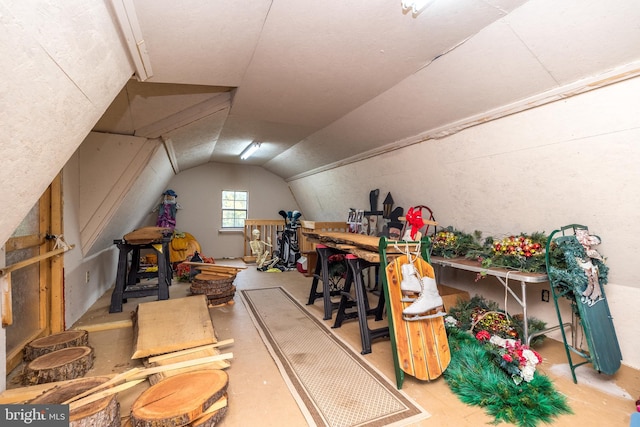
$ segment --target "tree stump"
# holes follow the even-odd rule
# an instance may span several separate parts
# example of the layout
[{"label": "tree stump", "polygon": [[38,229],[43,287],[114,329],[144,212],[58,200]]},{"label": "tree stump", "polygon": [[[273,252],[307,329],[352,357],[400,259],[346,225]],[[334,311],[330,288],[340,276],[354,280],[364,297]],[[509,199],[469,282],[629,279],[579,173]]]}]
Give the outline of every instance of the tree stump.
[{"label": "tree stump", "polygon": [[78,347],[71,347],[51,352],[43,355],[30,362],[25,366],[23,374],[23,385],[33,385],[73,379],[84,376],[89,369],[93,366],[93,349],[87,346],[80,346]]},{"label": "tree stump", "polygon": [[210,406],[225,395],[228,384],[228,375],[223,370],[199,370],[172,376],[150,387],[139,396],[133,404],[131,410],[131,423],[133,427],[184,426],[200,417]]},{"label": "tree stump", "polygon": [[36,339],[27,344],[24,349],[23,360],[27,363],[45,354],[58,350],[70,347],[84,346],[88,346],[88,332],[84,330],[69,330]]},{"label": "tree stump", "polygon": [[207,296],[209,305],[216,305],[228,302],[234,298],[236,288],[233,283],[237,274],[218,274],[210,272],[197,274],[191,282],[190,289],[191,293],[195,295],[203,294]]},{"label": "tree stump", "polygon": [[[115,394],[74,409],[70,411],[70,427],[92,427],[96,426],[117,427],[121,425],[119,405]],[[107,382],[111,378],[107,377],[93,377],[89,378],[79,378],[68,383],[57,386],[47,391],[29,402],[31,404],[60,404],[84,392]]]}]

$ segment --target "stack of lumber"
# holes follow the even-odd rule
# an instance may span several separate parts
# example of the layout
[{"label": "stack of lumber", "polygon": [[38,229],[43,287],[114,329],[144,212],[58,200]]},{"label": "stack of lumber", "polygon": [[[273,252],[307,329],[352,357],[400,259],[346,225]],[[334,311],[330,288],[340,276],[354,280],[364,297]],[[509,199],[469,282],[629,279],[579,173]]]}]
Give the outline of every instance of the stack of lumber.
[{"label": "stack of lumber", "polygon": [[228,360],[234,356],[230,353],[221,354],[219,348],[233,343],[233,339],[218,341],[208,312],[208,299],[206,295],[196,295],[192,297],[139,304],[136,312],[134,352],[131,358],[143,360],[151,387],[140,395],[131,408],[130,423],[134,427],[159,426],[212,426],[226,414],[228,377],[224,369],[230,366]]},{"label": "stack of lumber", "polygon": [[[233,358],[233,353],[220,353],[219,348],[232,344],[234,339],[218,341],[210,318],[206,295],[142,303],[138,305],[134,320],[134,351],[131,359],[140,359],[146,367],[136,367],[116,375],[87,377],[29,386],[0,393],[0,404],[19,403],[48,404],[69,404],[70,427],[173,426],[210,427],[223,418],[227,410],[227,390],[229,379],[224,369],[230,366],[229,360]],[[45,353],[33,360],[64,350],[83,348],[81,344],[86,343],[87,331],[75,330],[57,336],[32,342],[25,351],[25,359],[28,355]],[[121,419],[120,396],[126,401],[128,396],[136,399]],[[139,384],[143,392],[133,388]],[[40,350],[46,346],[52,351]],[[152,386],[146,388],[147,379]]]},{"label": "stack of lumber", "polygon": [[191,282],[190,290],[193,295],[206,295],[209,305],[215,306],[231,302],[235,295],[236,288],[233,283],[238,272],[247,267],[237,267],[206,263],[190,262],[184,262],[199,271],[200,273],[194,276]]}]

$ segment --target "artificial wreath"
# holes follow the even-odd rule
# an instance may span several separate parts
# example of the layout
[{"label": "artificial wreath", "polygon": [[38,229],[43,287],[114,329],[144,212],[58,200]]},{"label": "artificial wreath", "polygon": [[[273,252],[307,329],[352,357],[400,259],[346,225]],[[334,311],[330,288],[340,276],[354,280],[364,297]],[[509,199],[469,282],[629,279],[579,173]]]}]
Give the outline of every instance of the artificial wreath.
[{"label": "artificial wreath", "polygon": [[478,249],[481,247],[477,240],[480,236],[480,232],[476,231],[473,235],[457,230],[451,226],[448,226],[435,234],[432,239],[432,248],[431,255],[447,258],[464,257],[469,251]]},{"label": "artificial wreath", "polygon": [[546,270],[545,257],[545,249],[547,237],[544,233],[536,232],[530,235],[522,233],[518,235],[512,235],[498,239],[491,237],[486,238],[482,246],[472,249],[465,254],[466,258],[479,260],[484,268],[496,267],[503,268],[516,269],[525,272],[543,272]]}]

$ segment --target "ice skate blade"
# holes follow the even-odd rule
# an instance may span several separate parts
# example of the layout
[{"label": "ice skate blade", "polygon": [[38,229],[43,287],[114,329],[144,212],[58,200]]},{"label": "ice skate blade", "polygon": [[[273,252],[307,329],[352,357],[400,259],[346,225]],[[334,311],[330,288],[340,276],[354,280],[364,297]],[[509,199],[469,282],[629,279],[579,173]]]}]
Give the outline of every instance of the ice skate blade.
[{"label": "ice skate blade", "polygon": [[403,320],[408,321],[415,321],[432,319],[446,316],[448,314],[440,310],[438,310],[438,312],[434,314],[428,315],[421,315],[409,316],[409,317],[405,314],[403,312]]}]

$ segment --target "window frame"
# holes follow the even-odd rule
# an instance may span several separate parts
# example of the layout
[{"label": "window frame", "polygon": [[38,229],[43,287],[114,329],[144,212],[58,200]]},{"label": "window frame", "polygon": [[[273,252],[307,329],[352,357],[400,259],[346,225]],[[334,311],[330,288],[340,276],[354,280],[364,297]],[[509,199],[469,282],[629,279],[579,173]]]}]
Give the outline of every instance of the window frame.
[{"label": "window frame", "polygon": [[[221,230],[236,230],[244,228],[244,221],[248,218],[248,214],[249,192],[245,190],[222,190],[221,195]],[[231,200],[234,206],[233,208],[225,207],[225,202],[230,200],[225,198],[226,193],[233,193],[233,199]],[[231,217],[226,217],[225,212],[234,212],[232,213],[244,212],[244,218],[239,218],[234,215]],[[225,225],[225,221],[233,219],[233,226]],[[238,202],[244,202],[244,209],[237,206]],[[244,195],[244,199],[238,197],[239,192]]]}]

